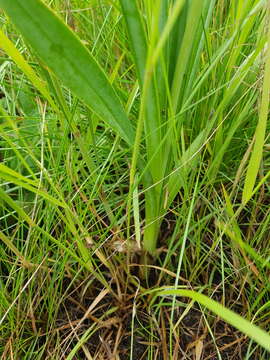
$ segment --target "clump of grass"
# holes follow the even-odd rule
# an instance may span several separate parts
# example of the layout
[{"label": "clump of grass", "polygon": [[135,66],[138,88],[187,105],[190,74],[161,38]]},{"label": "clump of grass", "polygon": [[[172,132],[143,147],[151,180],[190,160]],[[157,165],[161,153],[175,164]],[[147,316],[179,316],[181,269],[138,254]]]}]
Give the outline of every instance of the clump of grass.
[{"label": "clump of grass", "polygon": [[[220,317],[250,337],[241,337],[241,358],[266,358],[269,347],[268,322],[269,278],[267,231],[269,224],[268,188],[269,164],[267,144],[269,93],[268,9],[264,1],[156,1],[101,1],[86,8],[80,0],[68,2],[52,1],[47,8],[41,1],[0,0],[2,29],[0,33],[1,61],[0,69],[1,155],[0,173],[1,179],[1,277],[0,281],[1,331],[5,340],[1,348],[3,358],[116,358],[123,355],[136,359],[136,351],[143,358],[176,358],[195,354],[198,360],[214,354],[220,358],[228,343],[219,343],[215,326]],[[188,315],[197,323],[198,333],[190,332],[186,341],[180,325]],[[214,320],[207,308],[217,314]],[[240,317],[226,307],[240,313]],[[165,299],[160,295],[172,295]]]}]

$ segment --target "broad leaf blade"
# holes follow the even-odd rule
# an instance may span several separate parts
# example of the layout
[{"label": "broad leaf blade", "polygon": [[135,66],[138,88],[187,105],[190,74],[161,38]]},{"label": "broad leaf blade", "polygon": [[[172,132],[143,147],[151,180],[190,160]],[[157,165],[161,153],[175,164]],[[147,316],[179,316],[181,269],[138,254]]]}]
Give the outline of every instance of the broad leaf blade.
[{"label": "broad leaf blade", "polygon": [[71,30],[39,0],[0,0],[0,7],[4,9],[14,23],[43,61],[61,80],[66,86],[70,89],[107,123],[131,146],[134,141],[134,132],[131,124],[127,117],[117,96],[103,71],[90,53]]}]

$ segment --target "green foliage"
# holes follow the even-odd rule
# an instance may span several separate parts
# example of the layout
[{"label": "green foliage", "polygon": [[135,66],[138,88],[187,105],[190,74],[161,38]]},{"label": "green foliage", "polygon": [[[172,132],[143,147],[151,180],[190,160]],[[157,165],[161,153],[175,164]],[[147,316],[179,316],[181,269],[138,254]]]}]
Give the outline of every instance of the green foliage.
[{"label": "green foliage", "polygon": [[[31,0],[26,4],[19,0],[12,3],[5,1],[0,1],[0,6],[4,9],[21,32],[25,36],[29,43],[48,67],[57,74],[62,81],[67,86],[98,114],[102,119],[106,121],[132,146],[134,139],[132,126],[128,120],[116,95],[108,80],[102,70],[91,55],[75,35],[66,27],[62,21],[51,12],[41,1]],[[39,23],[34,19],[42,19]],[[14,54],[15,59],[18,54]]]},{"label": "green foliage", "polygon": [[[120,341],[124,309],[132,309],[130,358],[137,337],[147,339],[147,357],[152,360],[160,350],[161,358],[172,358],[182,336],[182,319],[194,308],[194,301],[199,302],[200,322],[212,336],[218,358],[222,358],[222,351],[212,332],[219,317],[246,334],[252,340],[247,344],[245,358],[267,358],[265,350],[269,350],[269,245],[269,186],[270,166],[268,136],[269,84],[268,11],[265,0],[232,1],[216,0],[118,0],[82,1],[0,0],[0,97],[0,258],[0,328],[7,345],[0,344],[0,355],[10,352],[17,359],[75,357],[92,359],[86,345],[111,326],[119,330],[115,339],[107,339],[96,347],[106,359],[102,346]],[[147,314],[148,298],[141,304],[145,294],[154,294],[164,283],[169,290],[161,291]],[[82,312],[77,320],[65,315],[71,303]],[[68,335],[59,330],[59,323],[73,324]],[[82,324],[88,315],[94,321],[84,332]],[[188,284],[183,291],[178,289],[182,281]],[[214,312],[216,317],[210,317],[205,307]],[[138,281],[137,266],[142,270]],[[111,352],[116,356],[116,346]]]},{"label": "green foliage", "polygon": [[189,290],[169,290],[171,289],[158,292],[157,296],[175,296],[188,297],[206,307],[213,312],[218,316],[222,318],[227,322],[247,335],[269,351],[270,351],[270,337],[267,333],[238,315],[223,306],[217,302],[202,294]]}]

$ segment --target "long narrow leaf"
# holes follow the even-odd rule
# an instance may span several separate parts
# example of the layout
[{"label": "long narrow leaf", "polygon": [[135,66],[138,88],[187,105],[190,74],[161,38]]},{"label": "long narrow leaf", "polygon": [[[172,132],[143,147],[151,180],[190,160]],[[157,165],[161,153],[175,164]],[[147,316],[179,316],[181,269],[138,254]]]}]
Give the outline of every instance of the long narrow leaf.
[{"label": "long narrow leaf", "polygon": [[140,107],[140,112],[138,122],[130,175],[130,183],[133,185],[142,136],[143,126],[144,124],[144,133],[146,141],[146,147],[147,159],[152,180],[152,184],[157,182],[157,185],[149,190],[146,195],[146,204],[145,208],[146,216],[146,224],[144,236],[144,248],[151,252],[155,250],[159,224],[156,220],[159,214],[160,203],[159,196],[161,185],[160,179],[163,177],[165,167],[162,167],[162,148],[159,152],[155,152],[159,147],[162,138],[161,131],[161,121],[158,94],[154,82],[155,75],[154,71],[149,71],[150,62],[149,61],[149,53],[151,46],[147,41],[143,26],[143,15],[137,5],[136,1],[120,0],[122,10],[126,23],[131,47],[142,93]]},{"label": "long narrow leaf", "polygon": [[46,192],[36,186],[35,182],[23,176],[17,172],[13,170],[9,169],[9,168],[2,164],[0,164],[0,178],[17,185],[34,193],[42,197],[50,202],[55,205],[63,208],[67,207],[65,203],[53,197]]},{"label": "long narrow leaf", "polygon": [[191,2],[186,28],[185,32],[181,46],[180,53],[178,54],[178,58],[174,75],[172,90],[173,107],[176,114],[178,108],[180,96],[181,89],[183,82],[185,72],[188,65],[190,56],[194,42],[194,38],[201,19],[201,15],[203,10],[204,0],[195,0]]},{"label": "long narrow leaf", "polygon": [[251,323],[239,315],[223,306],[217,302],[202,294],[189,290],[165,290],[158,293],[158,296],[170,296],[174,295],[179,296],[188,297],[196,301],[202,305],[206,307],[217,315],[224,320],[242,332],[247,335],[256,342],[270,352],[270,335],[268,334],[257,326]]},{"label": "long narrow leaf", "polygon": [[109,82],[106,76],[91,54],[72,31],[47,7],[39,0],[0,0],[0,7],[3,8],[20,31],[44,62],[61,80],[65,85],[69,88],[106,122],[131,146],[134,141],[134,131],[115,92]]},{"label": "long narrow leaf", "polygon": [[143,82],[147,56],[147,48],[146,37],[136,1],[124,0],[120,0],[121,5],[123,13],[127,26],[129,36],[130,40],[130,44],[132,48],[132,51],[139,79],[141,85]]},{"label": "long narrow leaf", "polygon": [[[252,195],[254,187],[258,173],[260,165],[262,159],[266,128],[268,116],[270,95],[270,48],[269,43],[267,45],[265,71],[264,78],[262,96],[260,108],[259,119],[255,134],[255,141],[254,146],[248,168],[246,176],[244,188],[242,198],[242,202],[244,203],[248,202]],[[269,25],[268,36],[268,42],[270,39],[270,27]]]},{"label": "long narrow leaf", "polygon": [[0,46],[12,59],[17,65],[25,74],[36,88],[49,102],[52,107],[56,110],[57,110],[57,108],[53,100],[50,95],[45,83],[41,80],[40,79],[33,69],[24,58],[14,45],[5,35],[0,28]]}]

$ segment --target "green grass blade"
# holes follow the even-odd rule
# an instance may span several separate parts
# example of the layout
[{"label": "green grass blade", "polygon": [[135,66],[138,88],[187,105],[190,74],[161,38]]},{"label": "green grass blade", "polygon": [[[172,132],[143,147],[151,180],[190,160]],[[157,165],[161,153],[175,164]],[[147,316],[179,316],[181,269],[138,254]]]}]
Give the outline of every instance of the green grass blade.
[{"label": "green grass blade", "polygon": [[16,247],[10,239],[1,231],[0,232],[0,239],[17,257],[19,259],[23,262],[26,263],[26,261],[23,255]]},{"label": "green grass blade", "polygon": [[157,44],[152,57],[151,60],[151,66],[152,64],[153,68],[157,61],[164,46],[170,35],[178,17],[181,12],[183,7],[185,4],[185,0],[178,0],[174,5],[170,13],[169,14],[167,22],[164,25],[164,30],[163,28],[161,35],[160,33],[160,38]]},{"label": "green grass blade", "polygon": [[38,182],[25,177],[16,171],[15,171],[11,169],[7,166],[2,163],[0,163],[0,177],[1,175],[1,174],[6,175],[12,177],[16,178],[15,179],[23,181],[29,184],[29,185],[36,186],[38,185]]},{"label": "green grass blade", "polygon": [[133,192],[133,207],[134,219],[135,233],[135,237],[137,245],[139,249],[141,248],[140,243],[141,245],[141,238],[140,219],[140,211],[139,202],[138,187],[136,186]]},{"label": "green grass blade", "polygon": [[223,306],[217,302],[202,294],[189,290],[165,290],[158,293],[158,296],[170,296],[174,295],[179,296],[188,297],[206,307],[213,312],[218,316],[242,332],[247,335],[256,342],[270,352],[270,335],[263,330],[257,326],[251,323],[239,315]]},{"label": "green grass blade", "polygon": [[189,147],[182,156],[180,160],[177,165],[176,169],[171,173],[167,186],[168,194],[168,198],[166,204],[165,209],[168,209],[171,204],[176,196],[180,189],[185,186],[186,181],[188,181],[188,176],[190,171],[195,168],[197,164],[199,159],[200,153],[204,145],[204,142],[208,133],[205,129],[199,134],[195,140],[191,143]]},{"label": "green grass blade", "polygon": [[[263,83],[262,96],[259,115],[259,118],[255,134],[255,141],[254,146],[248,166],[245,182],[242,198],[242,203],[244,204],[248,202],[252,195],[256,180],[260,165],[262,159],[263,149],[265,138],[266,128],[268,116],[270,95],[270,47],[268,43],[268,47],[266,53],[266,59],[264,79]],[[268,34],[268,38],[270,41],[270,27],[269,25]]]},{"label": "green grass blade", "polygon": [[48,101],[54,110],[58,110],[53,100],[50,95],[45,83],[43,82],[24,58],[14,45],[5,35],[0,28],[0,46],[12,59],[17,65],[25,74],[29,79],[35,87]]},{"label": "green grass blade", "polygon": [[164,168],[162,169],[163,162],[161,153],[162,149],[158,152],[155,151],[159,147],[162,138],[161,131],[161,121],[158,94],[155,84],[155,73],[151,66],[151,53],[154,43],[153,39],[156,35],[156,30],[155,25],[150,33],[150,40],[146,39],[146,36],[143,25],[143,14],[139,9],[135,1],[131,1],[121,0],[121,5],[126,24],[129,37],[129,41],[137,72],[142,95],[141,96],[139,118],[137,122],[137,129],[130,173],[130,180],[131,188],[133,187],[142,138],[143,128],[145,137],[147,158],[149,169],[152,179],[152,184],[157,183],[158,185],[147,193],[146,198],[146,227],[144,235],[144,248],[153,253],[155,249],[159,224],[154,220],[159,216],[160,203],[157,195],[161,186],[160,180],[163,176]]},{"label": "green grass blade", "polygon": [[61,80],[70,89],[107,123],[131,146],[134,141],[134,131],[131,124],[124,111],[119,99],[101,68],[90,53],[73,32],[39,0],[32,0],[26,1],[15,0],[11,2],[7,0],[0,0],[0,6],[8,15],[42,60]]},{"label": "green grass blade", "polygon": [[1,206],[1,202],[5,202],[7,204],[13,209],[16,211],[23,221],[27,222],[30,226],[35,226],[35,224],[33,220],[31,219],[29,215],[27,215],[25,211],[18,205],[16,201],[15,201],[7,194],[0,188],[0,197],[1,201],[0,204]]},{"label": "green grass blade", "polygon": [[21,175],[17,172],[13,170],[9,169],[9,168],[2,164],[0,164],[0,178],[17,185],[38,195],[39,195],[53,204],[60,207],[64,208],[67,207],[65,203],[56,199],[47,193],[47,192],[40,189],[36,186],[35,187],[35,182]]},{"label": "green grass blade", "polygon": [[204,1],[200,0],[193,0],[190,5],[185,32],[181,46],[180,53],[178,54],[178,58],[174,75],[173,83],[172,88],[172,98],[174,111],[176,114],[179,104],[179,100],[181,97],[181,90],[183,83],[184,75],[189,63],[190,58],[196,32],[198,26],[201,20],[201,16],[203,9]]},{"label": "green grass blade", "polygon": [[144,75],[146,63],[147,55],[147,48],[146,37],[138,8],[136,2],[137,1],[120,0],[121,5],[123,14],[126,22],[128,33],[130,40],[130,44],[132,51],[140,83],[142,85],[144,79]]}]

